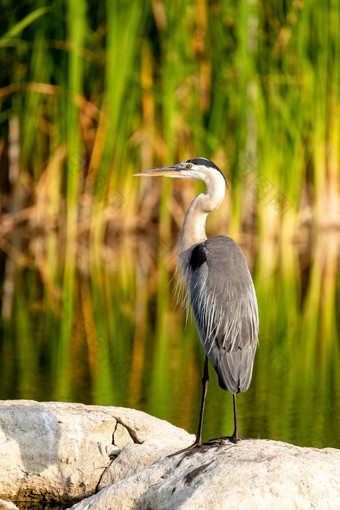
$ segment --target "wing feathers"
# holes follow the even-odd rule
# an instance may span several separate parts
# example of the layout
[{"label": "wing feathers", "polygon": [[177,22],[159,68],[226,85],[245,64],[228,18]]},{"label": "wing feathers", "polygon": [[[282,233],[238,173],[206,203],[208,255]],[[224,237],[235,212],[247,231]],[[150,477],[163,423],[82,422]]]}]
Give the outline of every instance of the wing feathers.
[{"label": "wing feathers", "polygon": [[193,313],[202,344],[219,377],[219,383],[222,388],[234,393],[247,390],[251,380],[254,357],[257,345],[258,327],[258,316],[256,296],[252,280],[245,260],[241,250],[232,239],[222,236],[216,236],[196,246],[192,251],[189,261],[189,270],[187,274],[189,296]]}]

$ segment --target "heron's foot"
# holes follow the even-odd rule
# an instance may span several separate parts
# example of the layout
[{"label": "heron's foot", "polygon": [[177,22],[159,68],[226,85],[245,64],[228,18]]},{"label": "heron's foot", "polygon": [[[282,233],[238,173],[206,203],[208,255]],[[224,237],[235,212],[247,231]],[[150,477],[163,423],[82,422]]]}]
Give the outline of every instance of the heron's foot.
[{"label": "heron's foot", "polygon": [[196,449],[202,448],[203,446],[207,444],[208,443],[204,443],[201,441],[194,440],[196,441],[191,445],[188,447],[178,451],[172,454],[168,455],[169,458],[177,455],[183,453],[192,451]]},{"label": "heron's foot", "polygon": [[196,440],[193,444],[186,448],[180,450],[172,454],[168,455],[169,458],[175,456],[179,454],[196,450],[202,449],[203,451],[207,449],[207,447],[211,447],[226,444],[227,441],[231,442],[235,444],[240,441],[253,439],[251,438],[244,438],[238,435],[240,434],[234,432],[232,436],[223,436],[216,438],[211,439],[207,442],[204,442]]},{"label": "heron's foot", "polygon": [[232,436],[224,436],[216,438],[210,439],[208,442],[208,444],[225,444],[226,440],[235,444],[238,442],[242,440],[251,439],[249,438],[244,438],[239,435],[238,432],[234,432]]}]

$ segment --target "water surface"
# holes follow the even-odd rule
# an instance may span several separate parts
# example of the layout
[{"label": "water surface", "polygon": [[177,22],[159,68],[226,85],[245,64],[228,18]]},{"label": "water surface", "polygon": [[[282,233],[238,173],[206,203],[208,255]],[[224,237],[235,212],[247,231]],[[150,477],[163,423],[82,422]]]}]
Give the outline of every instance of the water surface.
[{"label": "water surface", "polygon": [[[159,243],[157,234],[136,236],[131,234],[125,236],[113,246],[102,247],[96,255],[79,251],[71,285],[65,284],[68,274],[66,257],[55,269],[33,260],[29,268],[21,268],[8,258],[2,258],[2,314],[0,352],[0,395],[2,399],[25,399],[75,401],[84,403],[134,407],[171,422],[192,432],[196,432],[199,409],[203,360],[203,352],[192,318],[186,322],[185,313],[176,304],[172,277],[176,264],[175,235],[169,246]],[[247,237],[238,239],[246,254],[253,273],[260,313],[260,334],[251,386],[247,392],[238,396],[239,428],[242,436],[267,438],[291,442],[300,446],[340,447],[339,315],[340,290],[339,281],[339,237],[329,232],[319,234],[307,249],[294,242],[276,243],[271,247],[249,251]],[[219,388],[216,375],[210,365],[210,379],[204,424],[204,439],[233,433],[232,396]]]}]

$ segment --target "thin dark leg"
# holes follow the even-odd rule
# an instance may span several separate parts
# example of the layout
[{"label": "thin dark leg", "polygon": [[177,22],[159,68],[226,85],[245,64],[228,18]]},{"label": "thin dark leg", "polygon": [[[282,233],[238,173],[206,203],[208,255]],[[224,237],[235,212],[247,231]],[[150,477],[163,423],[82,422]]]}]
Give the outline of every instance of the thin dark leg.
[{"label": "thin dark leg", "polygon": [[239,436],[237,424],[237,417],[236,398],[236,394],[233,394],[233,403],[234,421],[234,430],[233,434],[230,438],[230,442],[231,440],[234,444],[242,438]]},{"label": "thin dark leg", "polygon": [[207,392],[209,379],[208,368],[208,358],[205,354],[204,364],[204,368],[202,382],[202,393],[200,413],[198,429],[195,442],[193,446],[200,445],[202,445],[202,433],[203,421],[205,405],[206,396]]},{"label": "thin dark leg", "polygon": [[198,429],[195,441],[192,445],[173,454],[169,455],[169,457],[175,456],[175,455],[192,450],[203,445],[202,438],[202,431],[205,403],[208,385],[209,378],[208,369],[208,358],[205,354],[204,364],[204,368],[202,382],[203,387],[202,392],[201,404],[199,422]]},{"label": "thin dark leg", "polygon": [[209,440],[208,444],[223,444],[224,440],[228,440],[236,444],[239,440],[244,439],[239,435],[237,423],[237,417],[236,398],[236,394],[233,394],[233,403],[234,423],[234,431],[232,436],[225,436]]}]

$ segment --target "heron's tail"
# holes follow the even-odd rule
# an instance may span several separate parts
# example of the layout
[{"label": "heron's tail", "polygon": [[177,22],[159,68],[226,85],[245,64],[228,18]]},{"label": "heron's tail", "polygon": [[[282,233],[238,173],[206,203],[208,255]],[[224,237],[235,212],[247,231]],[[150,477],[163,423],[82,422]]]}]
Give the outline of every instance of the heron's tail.
[{"label": "heron's tail", "polygon": [[251,382],[253,367],[253,363],[255,352],[250,345],[245,348],[227,352],[223,350],[217,358],[212,356],[212,363],[217,373],[220,387],[234,394],[247,391]]}]

